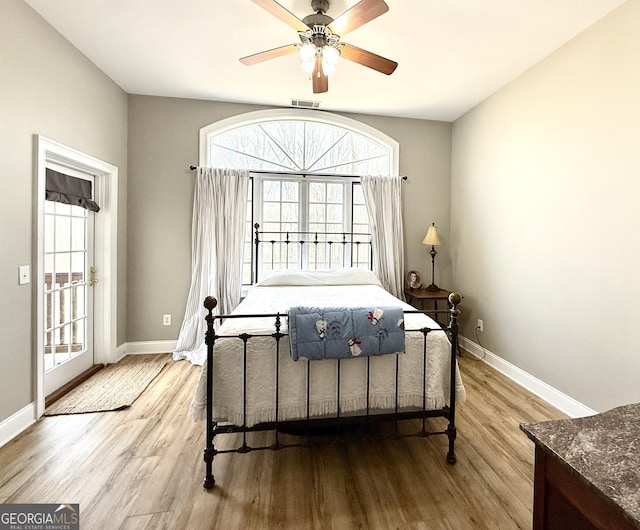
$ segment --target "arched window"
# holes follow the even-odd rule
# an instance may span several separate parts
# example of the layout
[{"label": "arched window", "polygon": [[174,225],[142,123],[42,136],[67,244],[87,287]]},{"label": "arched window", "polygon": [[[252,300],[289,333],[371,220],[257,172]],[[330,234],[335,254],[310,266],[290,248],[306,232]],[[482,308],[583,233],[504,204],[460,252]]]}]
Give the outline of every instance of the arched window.
[{"label": "arched window", "polygon": [[[200,165],[250,170],[253,175],[245,233],[245,261],[243,269],[243,284],[251,283],[253,224],[258,222],[262,230],[273,232],[314,232],[322,239],[324,233],[369,233],[368,218],[359,179],[359,175],[398,175],[398,143],[383,133],[358,121],[326,112],[288,109],[279,109],[247,113],[208,125],[200,130]],[[293,248],[285,250],[270,250],[257,257],[262,271],[282,269],[301,260],[315,268],[324,268],[340,261],[339,257],[323,255],[307,256],[291,256]]]},{"label": "arched window", "polygon": [[318,111],[292,110],[269,110],[243,114],[208,125],[200,130],[200,164],[209,166],[303,174],[366,175],[398,175],[398,143],[383,133],[358,121],[337,115]]}]

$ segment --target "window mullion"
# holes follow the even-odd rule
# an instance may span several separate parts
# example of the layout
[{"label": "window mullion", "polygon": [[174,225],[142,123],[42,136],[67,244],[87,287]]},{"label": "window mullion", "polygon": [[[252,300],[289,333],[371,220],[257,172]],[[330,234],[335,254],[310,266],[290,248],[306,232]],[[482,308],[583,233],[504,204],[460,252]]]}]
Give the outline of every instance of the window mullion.
[{"label": "window mullion", "polygon": [[[299,192],[300,218],[299,230],[302,232],[309,232],[309,184],[307,179],[301,177],[300,181]],[[309,262],[309,245],[302,245],[302,256],[301,256],[303,268],[308,268]]]}]

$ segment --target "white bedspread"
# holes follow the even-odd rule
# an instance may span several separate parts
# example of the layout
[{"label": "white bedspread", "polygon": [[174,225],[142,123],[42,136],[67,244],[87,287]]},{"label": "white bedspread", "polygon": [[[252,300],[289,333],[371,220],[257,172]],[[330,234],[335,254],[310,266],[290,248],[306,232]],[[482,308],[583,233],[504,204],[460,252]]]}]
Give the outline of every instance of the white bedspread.
[{"label": "white bedspread", "polygon": [[[344,306],[355,307],[373,304],[384,306],[401,306],[406,310],[414,309],[376,285],[338,285],[304,286],[255,286],[232,314],[259,314],[280,312],[283,316],[281,332],[287,333],[286,313],[289,307],[300,305],[323,307]],[[213,412],[216,421],[243,425],[243,342],[236,338],[218,338],[214,348]],[[275,340],[270,337],[256,337],[249,340],[247,371],[247,426],[276,420],[275,366]],[[405,319],[406,339],[406,353],[399,355],[398,405],[403,408],[423,406],[423,334],[409,331],[425,327],[440,328],[433,320],[422,314],[408,314]],[[280,340],[279,420],[305,418],[306,414],[307,359],[293,361],[289,355],[288,336]],[[443,330],[428,333],[427,346],[427,409],[439,409],[448,403],[450,374],[450,343]],[[336,382],[337,360],[311,361],[310,404],[311,416],[336,415]],[[364,410],[366,406],[366,358],[355,358],[341,361],[340,414]],[[395,404],[394,390],[396,354],[370,358],[370,409],[391,410]],[[273,333],[275,318],[250,318],[227,319],[216,333],[221,336],[245,333]],[[204,419],[206,390],[206,361],[188,414],[195,420]],[[458,371],[456,389],[456,399],[459,403],[465,399],[465,390]]]}]

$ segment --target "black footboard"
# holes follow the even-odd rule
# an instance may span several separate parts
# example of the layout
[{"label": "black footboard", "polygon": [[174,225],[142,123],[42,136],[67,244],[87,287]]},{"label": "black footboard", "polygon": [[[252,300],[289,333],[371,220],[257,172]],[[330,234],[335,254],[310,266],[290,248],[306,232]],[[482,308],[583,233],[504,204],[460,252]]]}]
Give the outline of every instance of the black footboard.
[{"label": "black footboard", "polygon": [[[207,356],[206,446],[204,451],[205,469],[204,488],[214,487],[213,463],[215,456],[225,453],[242,453],[258,450],[342,443],[357,440],[374,440],[415,436],[446,435],[448,439],[447,463],[454,464],[456,460],[454,449],[456,436],[455,418],[457,377],[458,321],[460,295],[453,293],[449,296],[450,310],[450,322],[448,328],[426,328],[405,332],[422,334],[422,364],[423,370],[422,407],[403,408],[398,405],[398,354],[395,354],[395,405],[391,411],[373,411],[369,402],[369,386],[371,366],[371,358],[364,358],[366,363],[366,403],[360,414],[342,414],[340,409],[341,363],[346,361],[337,360],[337,377],[336,414],[331,417],[314,417],[310,411],[309,389],[314,364],[322,361],[308,361],[306,369],[307,385],[307,416],[294,420],[281,420],[279,407],[280,377],[280,346],[282,338],[288,335],[280,330],[282,315],[243,315],[239,317],[231,315],[213,316],[213,309],[218,305],[214,297],[208,297],[203,304],[208,311],[206,336]],[[214,371],[214,344],[224,338],[243,341],[243,381],[237,383],[243,385],[243,421],[237,425],[217,423],[214,419],[212,398]],[[247,346],[250,340],[256,336],[271,337],[275,342],[275,419],[271,421],[248,426],[247,417]],[[429,368],[427,362],[427,336],[432,333],[446,333],[450,342],[449,363],[450,374],[448,404],[435,410],[427,406],[426,374]],[[215,321],[230,318],[245,318],[252,317],[274,317],[274,332],[267,335],[241,334],[233,337],[218,335],[214,325]],[[217,450],[214,443],[216,436],[224,433],[242,433],[242,443],[234,449]],[[269,445],[253,446],[248,444],[247,433],[267,430],[274,432],[273,441]],[[441,417],[448,419],[446,429],[441,431],[431,431],[427,429],[427,418]],[[421,419],[421,427],[413,433],[398,429],[398,421]],[[297,434],[296,442],[290,442],[290,436],[284,444],[280,435],[284,432]],[[372,427],[384,423],[390,426],[386,431]],[[319,431],[330,436],[316,437],[312,434]],[[353,437],[354,429],[364,436]],[[406,311],[405,313],[426,313],[422,311]]]}]

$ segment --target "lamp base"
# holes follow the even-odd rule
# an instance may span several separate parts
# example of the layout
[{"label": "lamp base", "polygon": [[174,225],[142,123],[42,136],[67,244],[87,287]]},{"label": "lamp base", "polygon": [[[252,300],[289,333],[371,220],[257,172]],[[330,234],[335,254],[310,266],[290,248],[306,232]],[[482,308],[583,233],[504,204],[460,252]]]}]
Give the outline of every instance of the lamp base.
[{"label": "lamp base", "polygon": [[431,291],[439,291],[440,289],[437,285],[433,283],[426,287],[426,290]]}]

